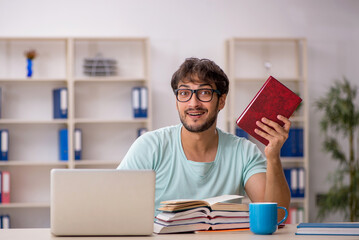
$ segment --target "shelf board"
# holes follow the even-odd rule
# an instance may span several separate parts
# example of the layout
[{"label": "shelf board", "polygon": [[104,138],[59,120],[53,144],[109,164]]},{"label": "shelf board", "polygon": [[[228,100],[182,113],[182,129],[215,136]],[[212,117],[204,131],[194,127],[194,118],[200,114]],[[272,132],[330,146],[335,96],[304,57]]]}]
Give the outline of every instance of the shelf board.
[{"label": "shelf board", "polygon": [[77,82],[117,82],[144,82],[148,80],[144,77],[129,77],[111,76],[103,76],[101,77],[87,77],[75,78],[74,80],[75,84]]},{"label": "shelf board", "polygon": [[[262,77],[236,77],[234,80],[237,82],[263,82],[263,84],[266,80],[268,78],[264,76]],[[278,81],[289,82],[301,82],[303,79],[300,77],[285,77],[283,78],[277,78]]]},{"label": "shelf board", "polygon": [[68,162],[54,161],[50,162],[42,161],[27,161],[13,160],[9,160],[7,161],[0,161],[0,166],[38,166],[57,167],[66,167],[68,166]]},{"label": "shelf board", "polygon": [[3,208],[48,208],[50,207],[50,203],[42,202],[44,203],[39,203],[33,202],[35,203],[14,203],[0,204],[0,209]]},{"label": "shelf board", "polygon": [[84,165],[88,166],[105,165],[116,165],[116,166],[120,164],[120,161],[98,160],[75,160],[75,166],[84,166]]},{"label": "shelf board", "polygon": [[304,162],[305,162],[303,157],[279,157],[281,158],[281,162],[284,163],[289,163],[304,164]]},{"label": "shelf board", "polygon": [[289,203],[294,204],[304,204],[305,200],[305,198],[291,198],[291,202]]},{"label": "shelf board", "polygon": [[36,120],[14,119],[0,119],[0,124],[67,124],[68,120],[66,119],[59,119],[41,120]]},{"label": "shelf board", "polygon": [[13,83],[35,83],[39,82],[44,83],[64,83],[68,81],[64,78],[7,78],[1,77],[0,80],[0,82]]},{"label": "shelf board", "polygon": [[78,118],[74,120],[74,122],[79,124],[82,123],[89,123],[93,124],[100,123],[116,123],[120,124],[137,123],[146,123],[148,122],[148,118],[142,118],[134,119],[136,118],[130,119],[98,119],[82,118]]}]

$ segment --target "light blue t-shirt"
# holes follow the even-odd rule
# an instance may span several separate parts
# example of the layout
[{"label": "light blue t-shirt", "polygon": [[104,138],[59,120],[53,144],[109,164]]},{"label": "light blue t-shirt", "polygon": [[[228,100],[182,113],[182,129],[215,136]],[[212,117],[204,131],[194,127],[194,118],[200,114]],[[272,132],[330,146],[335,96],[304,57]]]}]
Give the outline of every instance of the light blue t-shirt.
[{"label": "light blue t-shirt", "polygon": [[217,128],[219,139],[217,153],[214,162],[196,162],[187,160],[182,147],[181,140],[181,130],[182,124],[163,128],[144,134],[135,141],[118,167],[118,169],[151,169],[156,171],[156,183],[155,204],[156,210],[159,206],[161,201],[176,199],[202,199],[227,194],[236,194],[243,195],[246,181],[254,174],[266,171],[266,161],[261,152],[254,143],[242,138],[224,132]]}]

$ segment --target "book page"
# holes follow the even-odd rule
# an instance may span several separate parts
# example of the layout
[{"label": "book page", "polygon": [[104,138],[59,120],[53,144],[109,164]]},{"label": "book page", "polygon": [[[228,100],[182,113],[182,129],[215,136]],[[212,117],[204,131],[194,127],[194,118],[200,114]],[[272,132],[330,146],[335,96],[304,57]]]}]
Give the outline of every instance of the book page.
[{"label": "book page", "polygon": [[205,201],[210,205],[212,205],[219,202],[222,202],[235,199],[242,198],[243,198],[243,196],[237,195],[221,195],[223,196],[218,196],[210,198],[209,198],[203,200]]}]

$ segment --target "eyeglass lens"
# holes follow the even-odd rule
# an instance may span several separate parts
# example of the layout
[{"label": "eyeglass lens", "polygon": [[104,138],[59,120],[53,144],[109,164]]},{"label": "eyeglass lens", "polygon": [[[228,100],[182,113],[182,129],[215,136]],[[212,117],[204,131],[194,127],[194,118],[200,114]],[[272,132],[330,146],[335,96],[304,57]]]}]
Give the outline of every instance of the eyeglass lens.
[{"label": "eyeglass lens", "polygon": [[197,98],[201,101],[206,102],[208,102],[212,100],[213,94],[213,89],[199,89],[195,90],[187,89],[178,89],[177,93],[177,97],[178,101],[183,102],[189,101],[194,93],[196,93]]}]

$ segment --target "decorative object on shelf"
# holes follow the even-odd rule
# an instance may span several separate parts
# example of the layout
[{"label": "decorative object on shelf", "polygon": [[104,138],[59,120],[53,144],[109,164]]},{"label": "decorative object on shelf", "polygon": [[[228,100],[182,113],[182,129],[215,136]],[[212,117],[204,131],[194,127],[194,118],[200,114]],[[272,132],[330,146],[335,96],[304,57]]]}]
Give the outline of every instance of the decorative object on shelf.
[{"label": "decorative object on shelf", "polygon": [[[339,161],[339,165],[332,177],[333,184],[329,190],[319,202],[319,208],[318,217],[323,220],[328,213],[340,211],[345,213],[345,217],[353,222],[359,220],[359,166],[358,149],[355,149],[355,136],[359,136],[359,110],[355,103],[356,99],[357,87],[351,85],[345,77],[342,81],[335,81],[334,85],[328,91],[325,96],[316,101],[316,108],[324,112],[320,122],[321,130],[325,135],[323,146],[325,151],[331,154],[332,158]],[[345,146],[349,146],[349,151],[343,150],[339,142],[347,141]],[[349,178],[349,184],[346,182]]]},{"label": "decorative object on shelf", "polygon": [[25,55],[27,59],[27,77],[32,77],[33,72],[32,69],[33,63],[32,65],[33,58],[34,60],[37,55],[37,54],[35,50],[30,50],[25,52]]},{"label": "decorative object on shelf", "polygon": [[93,76],[112,76],[117,75],[117,61],[113,59],[105,58],[103,58],[101,54],[97,54],[95,58],[85,58],[84,61],[84,72],[86,75]]}]

